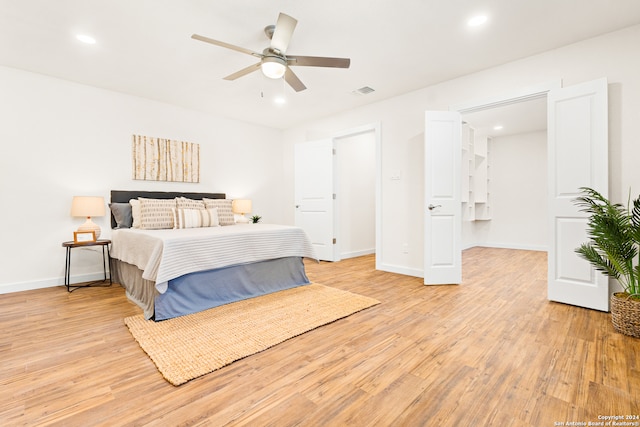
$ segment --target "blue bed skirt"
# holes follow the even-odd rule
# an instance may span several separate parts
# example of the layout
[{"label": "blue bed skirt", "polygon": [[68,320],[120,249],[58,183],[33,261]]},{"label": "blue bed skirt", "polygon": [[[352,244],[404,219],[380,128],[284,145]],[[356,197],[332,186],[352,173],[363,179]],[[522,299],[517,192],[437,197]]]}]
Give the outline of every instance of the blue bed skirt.
[{"label": "blue bed skirt", "polygon": [[[119,281],[127,290],[127,296],[145,311],[145,317],[158,321],[193,313],[236,301],[309,284],[302,257],[288,257],[248,264],[245,264],[189,274],[169,281],[168,290],[163,294],[159,294],[152,283],[141,278],[141,272],[131,265],[120,265],[117,272],[123,280]],[[131,270],[137,270],[136,274],[131,274]]]}]

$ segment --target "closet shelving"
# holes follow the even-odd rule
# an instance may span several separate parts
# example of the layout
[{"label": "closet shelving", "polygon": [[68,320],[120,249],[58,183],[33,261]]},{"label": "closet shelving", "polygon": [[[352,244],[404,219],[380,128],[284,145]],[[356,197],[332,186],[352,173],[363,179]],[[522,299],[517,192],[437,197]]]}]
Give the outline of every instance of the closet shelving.
[{"label": "closet shelving", "polygon": [[490,194],[490,138],[485,136],[477,135],[473,128],[464,122],[462,129],[462,187],[461,191],[463,220],[471,221],[480,220],[491,220]]}]

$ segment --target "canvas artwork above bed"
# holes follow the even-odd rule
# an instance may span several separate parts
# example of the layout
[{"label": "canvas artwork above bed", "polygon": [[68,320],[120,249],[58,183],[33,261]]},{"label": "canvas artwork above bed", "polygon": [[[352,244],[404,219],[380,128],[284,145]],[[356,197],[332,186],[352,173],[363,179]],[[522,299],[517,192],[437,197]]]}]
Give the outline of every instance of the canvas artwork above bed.
[{"label": "canvas artwork above bed", "polygon": [[305,231],[298,227],[268,224],[235,224],[230,200],[222,193],[137,192],[112,190],[111,194],[113,278],[123,286],[129,299],[142,308],[145,318],[157,321],[200,311],[227,303],[298,286],[309,284],[302,258],[318,259]]}]

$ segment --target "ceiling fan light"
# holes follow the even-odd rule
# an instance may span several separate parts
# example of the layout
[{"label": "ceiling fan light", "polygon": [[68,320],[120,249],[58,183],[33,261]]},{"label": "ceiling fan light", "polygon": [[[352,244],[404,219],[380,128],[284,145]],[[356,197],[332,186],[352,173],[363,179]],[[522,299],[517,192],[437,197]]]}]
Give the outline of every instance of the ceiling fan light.
[{"label": "ceiling fan light", "polygon": [[282,77],[285,73],[286,69],[286,65],[284,60],[280,58],[276,57],[269,56],[263,58],[261,65],[261,69],[264,75],[269,78],[274,79],[278,79]]}]

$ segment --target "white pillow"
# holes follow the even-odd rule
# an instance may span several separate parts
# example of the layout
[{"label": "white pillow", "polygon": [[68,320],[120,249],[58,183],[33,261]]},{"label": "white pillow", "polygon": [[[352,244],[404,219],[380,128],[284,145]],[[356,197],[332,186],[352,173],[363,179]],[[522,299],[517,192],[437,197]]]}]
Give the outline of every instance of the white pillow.
[{"label": "white pillow", "polygon": [[177,208],[196,209],[205,209],[205,205],[203,200],[198,200],[190,199],[183,197],[178,197],[176,198]]},{"label": "white pillow", "polygon": [[141,210],[140,203],[138,199],[132,199],[128,201],[131,204],[132,208],[132,216],[133,220],[132,224],[132,228],[140,228]]},{"label": "white pillow", "polygon": [[218,212],[216,208],[210,209],[198,209],[174,208],[171,210],[173,211],[174,229],[194,228],[205,227],[214,227],[219,226]]}]

